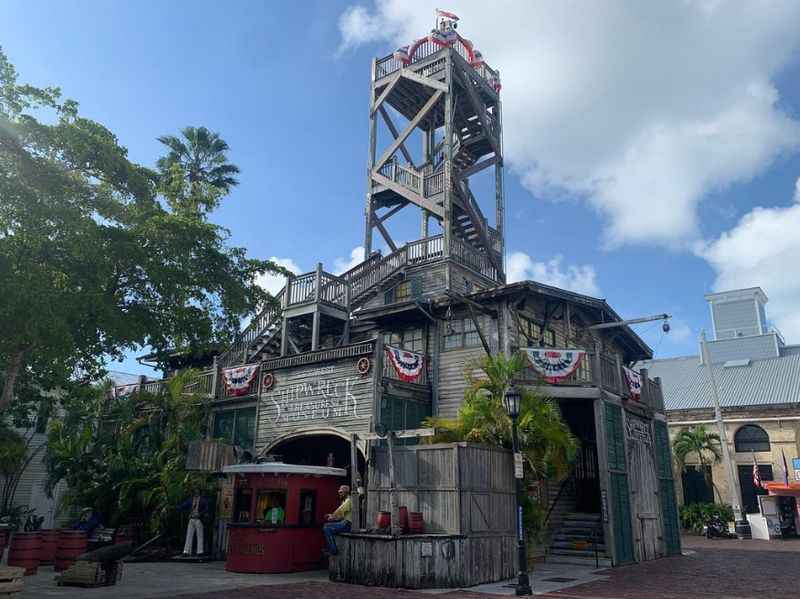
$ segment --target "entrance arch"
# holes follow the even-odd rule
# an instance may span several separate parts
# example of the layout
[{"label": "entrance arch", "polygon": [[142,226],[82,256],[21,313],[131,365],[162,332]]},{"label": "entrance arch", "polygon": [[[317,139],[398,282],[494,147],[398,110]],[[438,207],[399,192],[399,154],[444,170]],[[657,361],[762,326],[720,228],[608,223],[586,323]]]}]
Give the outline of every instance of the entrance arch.
[{"label": "entrance arch", "polygon": [[[333,466],[350,471],[351,453],[351,434],[341,429],[331,427],[308,429],[285,434],[272,441],[265,449],[265,453],[280,457],[284,463],[320,466],[328,466],[329,455],[332,454]],[[358,471],[364,481],[365,465],[364,441],[357,441],[357,453]]]}]

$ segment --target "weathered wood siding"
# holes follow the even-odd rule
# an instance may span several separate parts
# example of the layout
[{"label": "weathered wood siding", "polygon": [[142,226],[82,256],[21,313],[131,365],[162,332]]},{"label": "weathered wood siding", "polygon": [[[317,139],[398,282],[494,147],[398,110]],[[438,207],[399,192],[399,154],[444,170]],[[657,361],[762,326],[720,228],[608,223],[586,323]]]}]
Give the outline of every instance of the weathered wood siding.
[{"label": "weathered wood siding", "polygon": [[[437,407],[439,416],[451,418],[456,416],[459,408],[463,403],[465,390],[469,387],[468,373],[475,377],[480,377],[483,373],[477,366],[478,362],[487,355],[482,345],[456,349],[444,349],[443,340],[439,339],[441,350],[439,356],[439,379]],[[497,352],[498,346],[498,335],[497,320],[487,315],[478,315],[477,319],[480,327],[493,353]],[[466,314],[453,316],[462,319]]]},{"label": "weathered wood siding", "polygon": [[[394,448],[397,506],[407,506],[409,510],[422,512],[427,532],[471,535],[494,534],[514,534],[514,486],[512,457],[509,451],[463,443],[455,443]],[[367,524],[375,523],[378,511],[390,511],[390,487],[387,448],[375,448],[370,465],[369,484],[367,498]]]},{"label": "weathered wood siding", "polygon": [[[347,432],[368,432],[374,412],[374,377],[378,369],[374,366],[367,375],[360,375],[355,368],[360,355],[332,361],[272,370],[275,382],[271,389],[261,391],[257,420],[256,449],[260,450],[282,436],[305,429],[323,428],[337,428]],[[365,356],[372,358],[371,353]]]},{"label": "weathered wood siding", "polygon": [[362,535],[355,534],[337,536],[338,555],[331,561],[329,574],[332,581],[373,586],[412,588],[458,588],[510,579],[515,573],[516,542],[513,536],[474,537],[414,535],[395,537],[380,535]]},{"label": "weathered wood siding", "polygon": [[626,444],[628,456],[628,468],[630,481],[632,521],[634,526],[633,534],[636,550],[637,561],[651,560],[663,556],[662,535],[663,526],[658,494],[659,488],[656,469],[655,450],[651,421],[624,410]]}]

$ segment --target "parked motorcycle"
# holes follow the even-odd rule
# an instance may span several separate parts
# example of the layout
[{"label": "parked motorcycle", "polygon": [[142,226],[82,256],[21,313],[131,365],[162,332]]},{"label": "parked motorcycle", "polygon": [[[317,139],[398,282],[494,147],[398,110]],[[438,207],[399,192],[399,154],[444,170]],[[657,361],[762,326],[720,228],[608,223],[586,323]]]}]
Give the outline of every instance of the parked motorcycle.
[{"label": "parked motorcycle", "polygon": [[725,538],[729,539],[738,537],[734,534],[729,532],[727,525],[718,515],[712,515],[703,527],[703,534],[707,539],[720,538]]}]

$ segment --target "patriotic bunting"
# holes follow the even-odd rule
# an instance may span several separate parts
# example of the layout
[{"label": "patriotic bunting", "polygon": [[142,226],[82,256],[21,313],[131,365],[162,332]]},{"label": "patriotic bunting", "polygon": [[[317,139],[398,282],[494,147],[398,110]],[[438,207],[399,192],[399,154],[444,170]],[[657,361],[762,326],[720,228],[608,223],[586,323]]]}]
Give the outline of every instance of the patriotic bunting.
[{"label": "patriotic bunting", "polygon": [[251,384],[255,378],[258,370],[258,365],[249,365],[242,367],[223,369],[222,374],[226,392],[228,395],[239,396],[247,395]]},{"label": "patriotic bunting", "polygon": [[641,379],[641,375],[636,371],[623,366],[622,368],[625,381],[629,391],[633,400],[640,401],[642,384]]},{"label": "patriotic bunting", "polygon": [[763,485],[758,467],[754,451],[752,453],[753,461],[753,468],[752,477],[754,486],[758,489],[763,488]]},{"label": "patriotic bunting", "polygon": [[411,352],[395,347],[387,346],[386,351],[390,362],[401,380],[407,382],[414,382],[418,380],[425,366],[425,360],[423,354]]},{"label": "patriotic bunting", "polygon": [[140,384],[129,384],[115,387],[114,392],[115,397],[119,398],[123,398],[139,392],[140,388]]},{"label": "patriotic bunting", "polygon": [[449,19],[453,21],[459,21],[459,17],[453,13],[448,11],[442,10],[437,8],[436,13],[437,17],[443,17]]},{"label": "patriotic bunting", "polygon": [[403,46],[394,51],[393,57],[397,60],[401,61],[404,65],[408,65],[411,60],[409,53],[409,46]]},{"label": "patriotic bunting", "polygon": [[540,374],[548,383],[556,383],[568,377],[576,371],[579,366],[581,361],[585,354],[585,351],[572,349],[558,349],[542,348],[540,349],[528,348],[524,350],[530,363],[534,370]]}]

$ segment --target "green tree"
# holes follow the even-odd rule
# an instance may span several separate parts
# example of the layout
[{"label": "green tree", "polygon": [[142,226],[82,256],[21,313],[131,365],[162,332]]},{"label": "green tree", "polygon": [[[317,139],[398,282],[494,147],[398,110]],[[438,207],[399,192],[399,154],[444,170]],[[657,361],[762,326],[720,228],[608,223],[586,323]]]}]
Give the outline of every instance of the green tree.
[{"label": "green tree", "polygon": [[208,221],[208,210],[219,203],[235,180],[231,176],[235,167],[224,162],[224,142],[213,134],[207,136],[213,156],[198,155],[199,164],[177,160],[168,165],[172,178],[131,161],[113,133],[100,124],[79,115],[76,102],[61,99],[58,88],[38,88],[17,83],[17,73],[0,48],[0,285],[0,371],[3,375],[0,414],[11,404],[18,381],[26,377],[29,387],[47,390],[99,379],[106,359],[120,357],[127,351],[148,344],[161,356],[170,348],[201,350],[213,344],[227,344],[238,330],[242,318],[258,311],[271,299],[254,281],[264,271],[285,272],[271,262],[248,258],[244,249],[228,246],[229,232]]},{"label": "green tree", "polygon": [[205,475],[186,471],[185,462],[189,442],[202,438],[209,405],[196,396],[183,392],[196,376],[194,371],[185,371],[171,379],[160,393],[138,393],[122,398],[109,399],[108,386],[96,386],[67,400],[65,417],[51,423],[48,433],[48,450],[45,460],[48,470],[48,488],[52,490],[61,480],[68,486],[64,498],[67,507],[76,508],[91,506],[100,512],[109,524],[124,524],[135,518],[145,518],[150,532],[177,532],[179,517],[168,509],[183,499],[195,485],[205,489],[210,484]]},{"label": "green tree", "polygon": [[685,470],[687,459],[692,455],[696,456],[707,484],[722,502],[719,492],[713,482],[711,476],[711,465],[720,462],[722,449],[719,434],[707,432],[705,425],[698,425],[682,430],[677,434],[672,444],[674,455],[681,470]]},{"label": "green tree", "polygon": [[228,162],[227,153],[229,146],[217,133],[210,132],[206,127],[189,127],[181,131],[182,138],[170,135],[160,137],[157,139],[169,149],[169,153],[158,160],[157,165],[168,188],[181,191],[177,195],[193,209],[209,211],[215,208],[220,197],[226,195],[232,187],[239,184],[235,176],[240,172],[238,167]]},{"label": "green tree", "polygon": [[[425,439],[430,443],[461,441],[468,441],[508,448],[512,448],[511,433],[512,423],[501,401],[506,391],[518,378],[525,366],[524,357],[518,354],[508,358],[501,354],[496,356],[485,356],[477,363],[479,374],[474,376],[472,368],[468,369],[469,385],[464,402],[455,419],[433,417],[426,420],[425,425],[436,428],[436,435]],[[562,418],[557,403],[550,399],[541,397],[525,386],[516,385],[522,396],[518,424],[520,447],[525,466],[525,476],[528,481],[547,479],[560,479],[567,475],[575,454],[577,442]],[[529,526],[534,532],[538,532],[544,506],[530,506]]]}]

